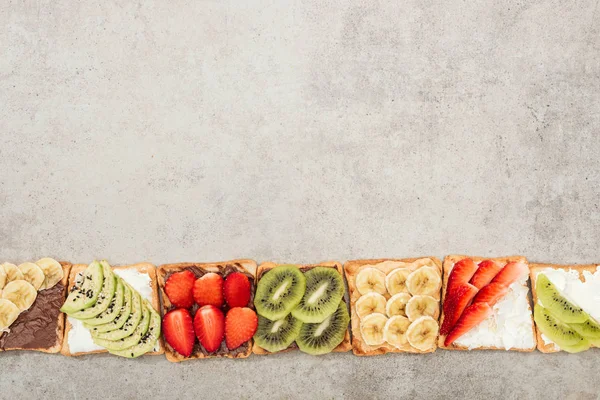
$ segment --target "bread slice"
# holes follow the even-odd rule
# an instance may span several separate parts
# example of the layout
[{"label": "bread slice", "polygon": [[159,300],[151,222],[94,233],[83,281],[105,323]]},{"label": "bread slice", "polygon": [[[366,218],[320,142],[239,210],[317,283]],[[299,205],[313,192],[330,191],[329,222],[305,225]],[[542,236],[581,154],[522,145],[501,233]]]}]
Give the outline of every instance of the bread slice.
[{"label": "bread slice", "polygon": [[[120,266],[114,266],[113,271],[134,269],[138,272],[147,274],[150,278],[152,290],[152,296],[151,303],[157,312],[160,310],[160,304],[157,287],[156,273],[156,269],[154,265],[149,263],[139,263],[135,264]],[[68,317],[67,316],[65,324],[65,337],[61,351],[61,354],[68,356],[78,356],[92,354],[105,353],[108,351],[104,349],[97,349],[86,351],[71,351],[69,343],[69,333],[73,327]],[[76,264],[71,269],[69,280],[69,292],[76,282],[77,274],[85,270],[89,266],[84,264]],[[162,336],[158,341],[158,349],[155,351],[146,353],[146,355],[159,355],[164,353],[164,346]]]},{"label": "bread slice", "polygon": [[[181,263],[161,265],[158,269],[157,273],[162,303],[162,315],[164,316],[173,307],[165,291],[165,284],[169,274],[182,271],[191,268],[199,268],[207,272],[223,273],[228,270],[241,272],[252,277],[251,282],[252,291],[249,307],[253,308],[254,284],[257,266],[255,261],[246,259],[219,262],[199,263]],[[246,358],[251,354],[253,340],[248,341],[247,347],[243,346],[230,352],[223,343],[220,351],[223,354],[205,354],[204,350],[198,342],[194,347],[194,351],[190,357],[185,357],[176,352],[166,341],[165,348],[166,358],[172,362],[178,362],[197,359],[212,358]]]},{"label": "bread slice", "polygon": [[[37,351],[47,353],[58,353],[60,350],[63,342],[64,334],[64,327],[65,315],[59,311],[55,321],[50,322],[56,327],[56,340],[52,346],[42,348],[38,347],[27,348],[23,347],[5,347],[2,351],[24,350],[31,351]],[[58,283],[63,285],[62,295],[63,301],[66,297],[68,280],[69,278],[69,272],[71,268],[71,264],[63,261],[59,263],[63,266],[63,279]],[[25,319],[27,316],[27,312],[21,314]],[[18,318],[15,322],[16,323],[20,322]],[[35,307],[35,303],[31,307]],[[58,306],[60,308],[62,304]]]},{"label": "bread slice", "polygon": [[[445,300],[448,281],[449,276],[454,264],[463,259],[470,258],[476,263],[478,263],[484,260],[494,260],[502,264],[506,264],[510,262],[521,262],[528,263],[527,259],[523,256],[491,257],[482,257],[462,255],[449,255],[445,257],[443,265],[443,276],[442,299],[442,314],[440,320],[440,327],[444,321],[443,304]],[[459,345],[454,343],[449,346],[444,346],[444,341],[447,335],[440,335],[438,342],[438,347],[449,350],[500,350],[507,351],[503,348],[490,346],[482,346],[470,349],[468,347]],[[528,309],[531,320],[533,343],[532,347],[522,348],[511,348],[510,351],[529,352],[534,351],[536,347],[535,332],[532,310],[528,300]],[[527,282],[523,285],[527,286]]]},{"label": "bread slice", "polygon": [[[430,353],[436,351],[436,346],[427,351],[422,351],[407,344],[401,348],[397,348],[386,343],[380,346],[370,346],[364,342],[360,329],[360,318],[357,313],[355,305],[357,301],[361,296],[360,292],[357,290],[355,281],[357,276],[360,271],[368,266],[376,268],[387,274],[393,270],[399,268],[406,268],[412,271],[426,265],[435,266],[441,274],[442,268],[442,263],[437,257],[428,257],[393,259],[376,259],[354,260],[346,262],[344,266],[344,271],[348,285],[349,290],[351,310],[352,340],[352,349],[354,354],[358,356],[369,356],[380,355],[388,353]],[[434,297],[439,303],[440,297],[439,292]],[[387,292],[385,298],[388,299],[391,297]]]},{"label": "bread slice", "polygon": [[[579,279],[583,282],[585,282],[583,272],[587,271],[592,273],[596,272],[597,268],[600,264],[574,265],[541,264],[535,263],[530,265],[530,276],[534,306],[538,300],[536,289],[537,273],[548,268],[554,269],[573,270],[577,271],[579,275]],[[547,353],[553,353],[562,351],[556,344],[552,343],[546,344],[542,337],[542,333],[536,324],[536,329],[537,347],[540,352]],[[591,347],[596,347],[592,345]]]},{"label": "bread slice", "polygon": [[[325,267],[334,268],[343,276],[342,264],[336,261],[327,261],[317,264],[295,264],[303,271],[316,267]],[[261,355],[283,353],[298,350],[298,346],[293,342],[288,348],[275,353],[272,353],[254,343],[252,351],[254,354]],[[337,347],[332,350],[332,352],[347,352],[351,349],[350,338],[350,331],[347,329],[343,340]],[[257,284],[261,277],[267,272],[272,269],[282,265],[290,265],[288,264],[279,264],[271,262],[265,262],[258,267],[257,278]],[[343,300],[347,303],[345,296],[344,296]]]}]

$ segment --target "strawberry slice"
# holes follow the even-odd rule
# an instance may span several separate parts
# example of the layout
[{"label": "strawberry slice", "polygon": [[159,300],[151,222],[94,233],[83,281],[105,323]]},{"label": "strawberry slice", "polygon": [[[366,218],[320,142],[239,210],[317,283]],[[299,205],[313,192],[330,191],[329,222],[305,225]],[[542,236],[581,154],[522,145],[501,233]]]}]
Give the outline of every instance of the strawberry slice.
[{"label": "strawberry slice", "polygon": [[493,282],[483,287],[477,294],[473,299],[473,303],[483,302],[488,304],[491,308],[501,299],[508,293],[509,289],[508,287],[498,283]]},{"label": "strawberry slice", "polygon": [[457,285],[452,292],[448,292],[446,295],[443,306],[444,314],[444,320],[439,333],[442,335],[448,334],[452,329],[469,303],[477,293],[477,288],[468,283]]},{"label": "strawberry slice", "polygon": [[195,279],[195,275],[191,271],[185,270],[184,271],[172,274],[167,280],[165,284],[165,291],[171,303],[177,307],[188,308],[192,306],[194,302],[192,291]]},{"label": "strawberry slice", "polygon": [[193,286],[193,297],[198,305],[202,306],[207,305],[212,305],[216,307],[221,307],[224,301],[223,294],[223,279],[221,275],[214,273],[207,273],[196,280]]},{"label": "strawberry slice", "polygon": [[455,288],[460,285],[468,283],[471,279],[477,270],[478,266],[470,258],[466,258],[457,262],[454,266],[450,273],[448,280],[447,288],[447,292],[452,293]]},{"label": "strawberry slice", "polygon": [[501,284],[507,287],[520,278],[527,275],[530,271],[526,263],[520,262],[511,262],[506,264],[502,270],[495,276],[492,282]]},{"label": "strawberry slice", "polygon": [[164,337],[168,344],[178,353],[185,357],[189,357],[192,353],[195,341],[194,332],[192,324],[192,319],[187,309],[179,308],[168,312],[163,318],[162,327]]},{"label": "strawberry slice", "polygon": [[224,333],[224,316],[222,311],[217,307],[210,305],[205,305],[198,310],[194,318],[194,330],[198,339],[207,352],[213,352],[220,348]]},{"label": "strawberry slice", "polygon": [[483,288],[486,285],[491,282],[494,277],[502,270],[503,266],[499,263],[493,260],[485,260],[479,263],[479,267],[471,279],[470,283],[479,289]]},{"label": "strawberry slice", "polygon": [[226,317],[225,326],[225,334],[226,344],[229,350],[234,350],[252,338],[258,327],[258,318],[256,314],[252,309],[245,307],[243,308],[237,307],[229,310]]},{"label": "strawberry slice", "polygon": [[251,289],[250,281],[246,275],[240,272],[233,272],[226,277],[224,285],[224,294],[226,303],[232,308],[235,307],[246,307],[250,301]]},{"label": "strawberry slice", "polygon": [[480,323],[492,314],[492,308],[487,303],[479,302],[471,305],[466,308],[458,321],[450,333],[446,338],[444,344],[447,347],[455,341]]}]

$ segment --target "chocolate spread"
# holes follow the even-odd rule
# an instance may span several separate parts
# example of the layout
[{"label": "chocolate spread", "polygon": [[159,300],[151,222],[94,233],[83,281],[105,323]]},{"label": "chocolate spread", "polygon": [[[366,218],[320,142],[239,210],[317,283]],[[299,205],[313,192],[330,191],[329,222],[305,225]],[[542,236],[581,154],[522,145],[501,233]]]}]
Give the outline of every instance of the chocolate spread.
[{"label": "chocolate spread", "polygon": [[3,334],[0,338],[0,349],[46,349],[56,345],[58,337],[58,328],[57,324],[60,313],[59,310],[63,303],[65,298],[65,286],[61,283],[60,283],[49,289],[39,291],[36,300],[28,310],[21,313],[16,320],[10,327],[10,331]]}]

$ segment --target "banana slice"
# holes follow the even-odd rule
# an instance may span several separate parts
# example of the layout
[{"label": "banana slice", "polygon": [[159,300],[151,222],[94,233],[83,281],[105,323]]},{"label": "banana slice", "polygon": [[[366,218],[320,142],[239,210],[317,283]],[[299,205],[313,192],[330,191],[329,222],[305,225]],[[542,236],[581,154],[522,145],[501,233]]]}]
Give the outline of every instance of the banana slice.
[{"label": "banana slice", "polygon": [[44,283],[45,277],[44,273],[38,265],[30,262],[26,262],[19,265],[18,267],[20,271],[21,271],[23,275],[23,279],[32,284],[36,290],[39,290],[43,283]]},{"label": "banana slice", "polygon": [[386,323],[388,319],[384,314],[379,313],[375,313],[367,316],[362,320],[360,327],[361,334],[365,343],[371,346],[377,346],[381,345],[385,342],[384,335],[384,328]]},{"label": "banana slice", "polygon": [[0,265],[0,292],[7,282],[7,275],[2,265]]},{"label": "banana slice", "polygon": [[419,318],[423,316],[429,316],[436,320],[439,315],[439,306],[437,300],[430,296],[426,295],[416,295],[410,299],[406,305],[405,312],[410,321],[414,321]]},{"label": "banana slice", "polygon": [[2,292],[2,298],[10,301],[16,305],[21,312],[28,310],[34,302],[37,296],[37,291],[32,284],[24,280],[16,280],[8,283],[4,288]]},{"label": "banana slice", "polygon": [[406,312],[405,309],[407,304],[411,298],[411,295],[407,293],[397,293],[388,300],[386,304],[386,313],[388,317],[396,316],[398,315],[402,316],[406,316]]},{"label": "banana slice", "polygon": [[357,301],[355,306],[357,313],[361,319],[369,314],[378,313],[382,314],[386,312],[386,300],[384,296],[376,292],[370,292],[365,295],[361,296]]},{"label": "banana slice", "polygon": [[23,280],[24,278],[23,274],[22,273],[19,268],[15,265],[10,263],[3,263],[2,266],[6,274],[6,284],[7,284],[12,281],[17,280]]},{"label": "banana slice", "polygon": [[391,345],[399,348],[407,343],[406,333],[411,323],[406,317],[398,315],[389,318],[384,327],[384,337],[385,341]]},{"label": "banana slice", "polygon": [[439,326],[436,320],[428,316],[422,316],[411,323],[411,324],[406,332],[406,337],[410,345],[418,350],[425,351],[429,350],[433,348],[437,339],[439,330]]},{"label": "banana slice", "polygon": [[385,274],[381,271],[375,268],[366,268],[360,271],[356,277],[356,286],[358,290],[362,295],[366,294],[370,292],[376,292],[382,295],[386,293],[385,280]]},{"label": "banana slice", "polygon": [[425,266],[416,270],[409,274],[406,281],[406,285],[409,291],[413,295],[432,295],[439,291],[442,283],[440,274],[438,270],[432,267]]},{"label": "banana slice", "polygon": [[408,293],[408,289],[406,286],[406,282],[407,278],[410,273],[410,270],[403,268],[397,268],[388,273],[385,279],[386,287],[388,292],[392,295],[403,292],[404,293]]},{"label": "banana slice", "polygon": [[0,332],[8,331],[8,329],[18,317],[20,313],[19,308],[15,304],[8,300],[4,299],[0,299]]},{"label": "banana slice", "polygon": [[64,278],[64,272],[61,264],[57,261],[51,258],[42,258],[36,262],[45,275],[45,280],[39,290],[48,289],[53,287]]}]

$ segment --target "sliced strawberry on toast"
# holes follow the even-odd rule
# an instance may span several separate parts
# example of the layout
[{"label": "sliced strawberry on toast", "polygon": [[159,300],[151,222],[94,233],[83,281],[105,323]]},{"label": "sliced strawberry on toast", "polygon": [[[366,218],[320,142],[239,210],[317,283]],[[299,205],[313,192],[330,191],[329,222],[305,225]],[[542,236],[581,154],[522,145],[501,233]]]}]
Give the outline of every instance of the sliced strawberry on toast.
[{"label": "sliced strawberry on toast", "polygon": [[485,302],[491,307],[492,307],[509,292],[509,288],[502,284],[493,282],[483,287],[476,295],[473,300],[473,303],[481,302]]},{"label": "sliced strawberry on toast", "polygon": [[162,328],[164,337],[168,344],[178,353],[185,357],[189,357],[192,353],[195,341],[194,331],[190,314],[185,308],[179,308],[169,312],[163,317]]},{"label": "sliced strawberry on toast", "polygon": [[188,308],[194,304],[194,299],[192,291],[194,286],[195,276],[191,271],[186,270],[180,272],[174,273],[168,278],[165,284],[165,291],[167,296],[172,304],[177,307]]},{"label": "sliced strawberry on toast", "polygon": [[529,274],[529,269],[527,264],[522,262],[510,262],[504,266],[504,267],[494,278],[491,282],[501,284],[507,287],[520,278]]},{"label": "sliced strawberry on toast", "polygon": [[226,277],[224,285],[224,294],[226,303],[232,308],[235,307],[246,307],[250,301],[251,291],[251,285],[247,276],[240,272],[233,272]]},{"label": "sliced strawberry on toast", "polygon": [[224,336],[225,322],[223,312],[217,307],[210,305],[205,305],[198,310],[194,318],[194,330],[198,339],[207,352],[213,352],[220,348]]},{"label": "sliced strawberry on toast", "polygon": [[245,307],[243,308],[237,307],[229,310],[226,317],[225,326],[225,334],[226,344],[229,350],[234,350],[252,338],[258,327],[258,318],[256,314],[252,309]]},{"label": "sliced strawberry on toast", "polygon": [[448,334],[452,329],[461,316],[463,312],[478,291],[476,287],[468,283],[464,283],[454,287],[453,291],[447,291],[443,306],[444,316],[444,320],[440,329],[440,334],[443,335]]},{"label": "sliced strawberry on toast", "polygon": [[471,284],[479,289],[480,289],[489,284],[492,280],[503,268],[502,264],[501,264],[494,260],[485,260],[480,262],[477,270],[473,276],[470,281]]},{"label": "sliced strawberry on toast", "polygon": [[463,335],[472,329],[492,314],[493,310],[487,303],[481,302],[477,303],[474,303],[466,308],[454,327],[445,339],[444,344],[447,347]]},{"label": "sliced strawberry on toast", "polygon": [[448,278],[447,291],[451,293],[457,286],[468,283],[476,272],[478,268],[477,264],[475,264],[473,260],[469,258],[465,258],[457,262],[452,269]]},{"label": "sliced strawberry on toast", "polygon": [[221,307],[224,301],[223,288],[223,279],[221,275],[214,273],[207,273],[196,280],[193,286],[193,297],[198,305],[203,306],[208,305],[212,305],[216,307]]}]

